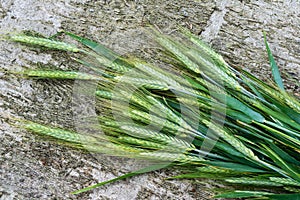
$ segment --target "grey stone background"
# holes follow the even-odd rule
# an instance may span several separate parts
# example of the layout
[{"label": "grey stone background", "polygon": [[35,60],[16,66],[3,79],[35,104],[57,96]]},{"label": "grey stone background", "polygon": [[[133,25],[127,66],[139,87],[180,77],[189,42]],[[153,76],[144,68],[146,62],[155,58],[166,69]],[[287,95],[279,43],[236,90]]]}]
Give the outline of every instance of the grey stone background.
[{"label": "grey stone background", "polygon": [[[300,52],[300,1],[278,1],[248,0],[244,1],[230,0],[211,1],[189,0],[170,1],[148,0],[132,1],[128,0],[104,1],[80,0],[0,0],[0,33],[17,32],[24,30],[31,30],[49,36],[62,29],[96,40],[122,54],[137,54],[150,57],[155,46],[144,37],[143,26],[147,20],[156,25],[167,34],[176,30],[176,24],[188,27],[193,32],[201,37],[225,57],[232,66],[241,66],[257,75],[265,81],[270,79],[270,71],[264,46],[262,34],[263,30],[267,32],[270,46],[283,74],[285,84],[291,93],[299,96]],[[70,192],[95,183],[115,177],[131,170],[135,163],[134,161],[105,156],[100,157],[84,152],[77,151],[42,139],[37,136],[9,125],[7,120],[8,116],[19,116],[59,126],[73,128],[74,124],[71,111],[73,81],[58,81],[26,80],[16,75],[9,74],[4,70],[13,70],[17,71],[23,68],[35,68],[38,63],[56,66],[63,69],[76,68],[69,58],[67,53],[63,54],[52,51],[44,51],[1,40],[0,45],[0,193],[0,199],[151,199],[211,199],[211,187],[216,184],[212,181],[172,181],[163,179],[174,173],[164,170],[136,177],[100,188],[77,196],[69,194]]]}]

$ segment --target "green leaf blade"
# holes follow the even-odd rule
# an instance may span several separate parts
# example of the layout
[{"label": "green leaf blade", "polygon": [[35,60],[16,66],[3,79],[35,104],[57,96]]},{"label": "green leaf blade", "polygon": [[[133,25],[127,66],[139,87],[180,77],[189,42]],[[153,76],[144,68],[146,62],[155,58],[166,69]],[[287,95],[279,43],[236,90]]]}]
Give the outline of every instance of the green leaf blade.
[{"label": "green leaf blade", "polygon": [[274,80],[278,86],[281,90],[284,90],[284,87],[282,79],[280,74],[279,69],[277,65],[270,49],[266,38],[266,34],[264,31],[264,40],[267,51],[270,64]]}]

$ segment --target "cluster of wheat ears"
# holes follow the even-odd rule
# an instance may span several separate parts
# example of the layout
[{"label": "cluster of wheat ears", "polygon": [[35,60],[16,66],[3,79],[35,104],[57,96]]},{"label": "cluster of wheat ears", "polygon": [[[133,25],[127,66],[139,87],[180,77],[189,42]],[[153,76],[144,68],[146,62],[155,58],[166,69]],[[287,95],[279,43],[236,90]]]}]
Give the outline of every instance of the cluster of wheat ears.
[{"label": "cluster of wheat ears", "polygon": [[299,100],[285,91],[279,72],[266,40],[265,42],[275,82],[267,84],[240,68],[232,67],[218,54],[202,41],[185,29],[180,28],[179,37],[170,37],[150,27],[152,37],[160,46],[160,64],[155,64],[137,58],[121,56],[100,44],[68,32],[62,33],[77,41],[77,45],[59,41],[57,37],[47,38],[23,34],[12,34],[7,38],[12,41],[34,46],[70,52],[88,59],[73,59],[83,65],[85,70],[77,71],[47,70],[42,68],[26,70],[17,73],[23,76],[44,79],[77,79],[94,85],[96,117],[86,117],[87,126],[84,132],[67,130],[23,119],[15,119],[20,127],[45,136],[50,137],[76,148],[84,148],[90,151],[119,156],[156,161],[156,164],[74,192],[74,194],[86,191],[117,180],[166,167],[177,167],[183,172],[174,178],[210,178],[235,187],[235,189],[216,194],[215,198],[282,199],[300,199],[300,105]]}]

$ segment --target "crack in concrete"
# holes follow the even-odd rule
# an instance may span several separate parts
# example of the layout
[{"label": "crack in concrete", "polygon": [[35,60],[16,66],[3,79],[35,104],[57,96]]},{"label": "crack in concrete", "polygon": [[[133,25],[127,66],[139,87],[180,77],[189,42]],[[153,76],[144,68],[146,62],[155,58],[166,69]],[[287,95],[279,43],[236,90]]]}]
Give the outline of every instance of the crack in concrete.
[{"label": "crack in concrete", "polygon": [[201,37],[207,42],[209,42],[213,40],[218,34],[224,22],[225,22],[224,17],[228,10],[226,7],[230,2],[230,0],[218,1],[219,0],[215,1],[216,5],[215,11],[212,14],[209,20],[208,21],[207,25],[204,30],[201,34]]}]

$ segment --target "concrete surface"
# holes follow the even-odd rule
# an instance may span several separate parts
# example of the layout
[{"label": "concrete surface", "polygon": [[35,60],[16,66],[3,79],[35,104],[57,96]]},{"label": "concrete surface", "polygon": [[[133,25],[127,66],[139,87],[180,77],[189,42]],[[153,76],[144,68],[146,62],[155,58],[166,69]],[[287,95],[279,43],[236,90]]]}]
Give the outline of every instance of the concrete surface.
[{"label": "concrete surface", "polygon": [[[145,57],[150,57],[154,46],[146,40],[142,30],[143,25],[147,20],[161,28],[164,32],[169,33],[175,30],[177,24],[190,28],[194,33],[199,35],[221,53],[230,64],[243,67],[259,76],[266,81],[270,78],[270,71],[264,46],[262,34],[262,30],[267,32],[270,46],[279,65],[284,74],[284,82],[288,87],[290,92],[299,95],[299,89],[295,82],[299,84],[300,66],[300,5],[299,1],[250,1],[225,0],[215,1],[185,0],[173,1],[145,0],[136,1],[116,0],[95,1],[89,0],[45,0],[41,1],[33,0],[0,0],[0,33],[27,30],[31,30],[49,36],[61,29],[67,30],[98,41],[122,54],[139,54]],[[39,63],[43,63],[51,67],[56,66],[63,69],[70,68],[76,68],[70,60],[68,54],[63,54],[52,51],[42,51],[38,49],[25,47],[6,41],[0,41],[0,154],[0,199],[117,199],[211,199],[211,190],[212,181],[200,181],[196,183],[189,181],[167,181],[162,178],[174,173],[167,170],[163,170],[116,183],[77,196],[69,194],[70,192],[97,182],[109,179],[129,171],[137,165],[135,161],[105,156],[97,156],[84,152],[77,151],[48,141],[44,141],[39,137],[11,126],[7,122],[7,116],[20,116],[42,122],[69,128],[75,127],[71,111],[73,81],[57,81],[25,80],[17,76],[7,74],[4,70],[19,70],[23,68],[34,68]]]}]

